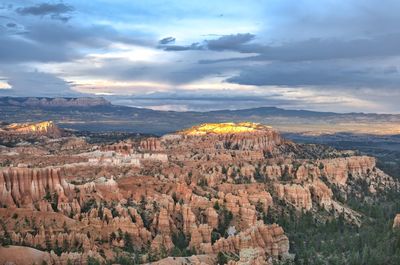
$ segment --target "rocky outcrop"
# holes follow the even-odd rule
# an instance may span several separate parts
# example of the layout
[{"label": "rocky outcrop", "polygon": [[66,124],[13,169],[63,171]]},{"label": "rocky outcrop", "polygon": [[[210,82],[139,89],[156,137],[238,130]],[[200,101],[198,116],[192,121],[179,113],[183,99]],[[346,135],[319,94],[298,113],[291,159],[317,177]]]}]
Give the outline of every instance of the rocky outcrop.
[{"label": "rocky outcrop", "polygon": [[186,130],[179,132],[174,136],[165,137],[163,138],[167,143],[172,142],[178,143],[183,141],[186,146],[204,149],[210,149],[243,150],[253,150],[270,151],[275,147],[283,143],[283,140],[278,132],[267,126],[255,123],[222,123],[218,124],[204,124],[190,128]]},{"label": "rocky outcrop", "polygon": [[[257,219],[256,215],[256,211],[254,205],[251,205],[248,199],[247,193],[245,196],[237,196],[230,193],[227,193],[223,198],[226,208],[230,211],[231,211],[234,216],[238,216],[238,219],[242,220],[241,221],[241,226],[246,228],[250,226],[254,225]],[[224,194],[220,193],[220,197],[224,196],[222,195]]]},{"label": "rocky outcrop", "polygon": [[190,234],[191,228],[194,226],[196,226],[196,217],[192,211],[190,206],[189,206],[185,204],[182,208],[183,226],[183,232],[187,234]]},{"label": "rocky outcrop", "polygon": [[333,192],[332,191],[326,184],[319,180],[318,180],[314,182],[313,182],[310,189],[313,198],[317,201],[320,206],[328,210],[330,207],[332,203]]},{"label": "rocky outcrop", "polygon": [[161,145],[161,142],[159,138],[150,137],[145,139],[140,142],[140,148],[141,150],[150,151],[162,151],[163,149]]},{"label": "rocky outcrop", "polygon": [[34,208],[34,203],[39,202],[47,195],[51,195],[56,192],[58,196],[58,203],[66,202],[67,198],[66,195],[73,189],[73,185],[67,183],[61,176],[59,168],[42,168],[38,169],[24,168],[6,168],[0,171],[0,203],[4,206],[11,207]]},{"label": "rocky outcrop", "polygon": [[349,176],[355,178],[364,177],[373,171],[376,165],[376,161],[375,158],[366,156],[352,156],[352,157],[329,159],[330,160],[322,160],[321,168],[323,168],[321,173],[325,174],[329,181],[334,184],[341,185],[345,185]]},{"label": "rocky outcrop", "polygon": [[245,248],[247,249],[242,249],[239,254],[239,261],[231,260],[228,263],[228,265],[245,265],[243,264],[250,265],[271,265],[273,264],[273,260],[270,256],[269,259],[262,248]]},{"label": "rocky outcrop", "polygon": [[218,214],[215,210],[215,209],[210,207],[205,210],[205,214],[206,220],[208,225],[213,228],[217,228],[218,224]]},{"label": "rocky outcrop", "polygon": [[155,224],[157,228],[157,231],[160,231],[160,233],[169,235],[171,232],[171,226],[170,221],[172,224],[172,220],[170,220],[169,214],[167,210],[168,209],[162,208],[161,209],[158,215],[157,219],[155,219]]},{"label": "rocky outcrop", "polygon": [[43,121],[45,122],[27,123],[14,123],[7,126],[2,129],[8,134],[24,135],[31,136],[39,136],[43,135],[51,137],[59,137],[63,134],[61,130],[54,122],[50,121]]},{"label": "rocky outcrop", "polygon": [[400,214],[397,214],[394,219],[393,224],[393,228],[400,228]]},{"label": "rocky outcrop", "polygon": [[148,264],[157,265],[185,265],[189,264],[198,265],[206,265],[215,264],[215,258],[214,256],[206,255],[192,255],[194,256],[186,257],[170,257],[154,262]]},{"label": "rocky outcrop", "polygon": [[205,244],[202,245],[204,253],[212,252],[215,253],[222,252],[235,253],[239,254],[241,250],[251,248],[262,248],[269,257],[276,258],[288,255],[289,247],[289,241],[282,228],[276,224],[270,225],[265,225],[259,222],[257,224],[243,231],[236,235],[225,238],[219,239],[215,244],[210,247]]},{"label": "rocky outcrop", "polygon": [[87,264],[88,257],[93,257],[101,262],[103,259],[100,255],[95,252],[90,251],[84,254],[80,253],[62,253],[61,256],[57,256],[52,250],[50,253],[42,251],[28,247],[18,246],[10,246],[6,247],[0,247],[0,264],[55,264],[59,265],[76,264]]},{"label": "rocky outcrop", "polygon": [[213,229],[209,226],[206,224],[201,224],[197,227],[198,226],[192,226],[191,229],[190,235],[191,240],[189,245],[192,247],[195,247],[193,248],[198,249],[202,243],[211,243],[211,234]]},{"label": "rocky outcrop", "polygon": [[163,249],[166,251],[170,251],[174,246],[174,245],[170,236],[168,235],[164,235],[158,234],[153,240],[151,243],[151,249],[158,251],[160,251]]},{"label": "rocky outcrop", "polygon": [[274,188],[278,198],[282,199],[300,209],[310,210],[312,207],[312,203],[311,194],[308,188],[302,186],[297,184],[289,185],[291,184],[275,184]]}]

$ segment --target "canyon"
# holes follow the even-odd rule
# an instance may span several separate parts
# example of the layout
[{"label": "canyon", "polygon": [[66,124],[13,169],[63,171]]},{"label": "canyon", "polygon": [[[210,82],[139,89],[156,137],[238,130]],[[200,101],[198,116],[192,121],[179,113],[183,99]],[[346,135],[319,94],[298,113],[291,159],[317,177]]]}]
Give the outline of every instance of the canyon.
[{"label": "canyon", "polygon": [[[0,264],[24,264],[28,261],[38,264],[92,264],[93,260],[102,263],[110,262],[119,263],[125,258],[134,264],[187,264],[218,264],[225,260],[227,264],[283,264],[297,259],[291,251],[288,233],[275,220],[284,216],[300,217],[306,215],[322,223],[328,223],[341,218],[353,227],[361,227],[365,220],[363,213],[352,207],[349,201],[356,200],[362,203],[373,203],[390,192],[399,194],[400,182],[379,169],[375,158],[352,151],[340,151],[323,145],[299,144],[285,139],[277,130],[263,124],[247,122],[233,123],[206,123],[158,137],[140,136],[109,143],[91,143],[89,137],[76,136],[73,132],[65,133],[52,122],[3,125],[0,135],[8,144],[0,147],[0,236],[4,247],[0,247]],[[397,216],[392,227],[398,227],[400,222]],[[29,137],[34,143],[26,142]]]}]

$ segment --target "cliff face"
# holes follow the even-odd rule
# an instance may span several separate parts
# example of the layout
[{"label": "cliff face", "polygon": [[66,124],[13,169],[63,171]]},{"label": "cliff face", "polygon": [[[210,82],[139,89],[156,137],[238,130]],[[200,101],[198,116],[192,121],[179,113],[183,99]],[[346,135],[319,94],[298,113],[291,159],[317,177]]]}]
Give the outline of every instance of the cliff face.
[{"label": "cliff face", "polygon": [[353,157],[339,158],[321,161],[324,167],[322,171],[327,177],[329,181],[335,184],[341,185],[345,185],[349,177],[357,178],[361,178],[369,174],[373,171],[376,166],[376,162],[375,158],[371,157],[363,156]]},{"label": "cliff face", "polygon": [[161,141],[157,138],[146,138],[140,142],[140,149],[146,151],[163,151],[163,147],[161,145]]},{"label": "cliff face", "polygon": [[179,142],[189,148],[212,149],[241,150],[254,150],[263,151],[270,150],[284,141],[278,133],[278,132],[267,126],[254,123],[223,123],[219,124],[205,124],[193,127],[183,131],[178,132],[177,134],[164,137],[168,145],[174,144],[174,142]]},{"label": "cliff face", "polygon": [[[277,258],[283,256],[288,255],[289,247],[289,241],[282,228],[277,225],[272,225],[268,226],[260,223],[257,223],[256,225],[234,236],[230,237],[226,239],[221,239],[216,242],[211,248],[212,252],[216,253],[221,252],[225,252],[240,253],[240,250],[252,248],[262,248],[269,257]],[[206,252],[211,250],[207,248],[207,245],[203,245],[205,253]]]},{"label": "cliff face", "polygon": [[278,198],[283,199],[292,204],[296,207],[300,209],[310,210],[312,207],[311,193],[310,193],[309,189],[297,184],[292,185],[288,185],[276,184],[275,187],[275,191],[278,197]]},{"label": "cliff face", "polygon": [[90,251],[84,254],[76,253],[63,253],[59,256],[52,251],[51,253],[46,252],[38,250],[33,248],[20,246],[11,246],[7,247],[0,247],[0,264],[41,264],[45,262],[47,264],[57,264],[64,265],[72,263],[75,264],[87,264],[88,257],[92,257],[102,261],[103,259],[101,256],[95,252]]},{"label": "cliff face", "polygon": [[7,126],[4,129],[6,132],[14,134],[35,135],[43,135],[56,137],[60,137],[61,135],[61,130],[51,121],[43,121],[45,122],[29,123],[14,123]]},{"label": "cliff face", "polygon": [[0,187],[1,201],[2,205],[7,206],[32,207],[34,203],[43,199],[47,192],[55,193],[56,192],[65,197],[64,191],[70,189],[69,185],[60,177],[60,170],[51,168],[40,169],[20,168],[7,168],[0,171]]}]

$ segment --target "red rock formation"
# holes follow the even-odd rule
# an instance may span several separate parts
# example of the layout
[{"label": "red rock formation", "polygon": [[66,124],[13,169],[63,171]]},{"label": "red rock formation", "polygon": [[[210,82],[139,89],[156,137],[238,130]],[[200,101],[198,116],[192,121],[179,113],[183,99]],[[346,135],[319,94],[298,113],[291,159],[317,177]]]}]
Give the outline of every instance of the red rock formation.
[{"label": "red rock formation", "polygon": [[54,168],[30,169],[32,168],[7,168],[0,171],[0,202],[4,205],[10,207],[15,207],[15,206],[32,208],[34,203],[42,200],[46,194],[56,192],[58,195],[58,202],[63,202],[67,199],[65,195],[73,189],[72,185],[67,183],[60,175],[60,169]]},{"label": "red rock formation", "polygon": [[209,226],[206,224],[202,224],[197,227],[198,226],[192,226],[191,229],[190,235],[191,237],[190,246],[196,248],[194,249],[198,249],[202,243],[211,243],[211,233],[213,229]]},{"label": "red rock formation", "polygon": [[162,151],[163,149],[161,146],[161,142],[159,139],[159,138],[150,137],[145,139],[140,142],[140,148],[141,150],[152,151]]},{"label": "red rock formation", "polygon": [[187,234],[190,234],[191,228],[192,226],[196,226],[196,217],[189,206],[185,204],[184,204],[182,208],[183,224],[183,232]]},{"label": "red rock formation", "polygon": [[397,214],[394,219],[393,226],[393,228],[400,228],[400,214]]},{"label": "red rock formation", "polygon": [[255,225],[245,230],[234,236],[231,236],[225,239],[225,238],[220,239],[213,244],[209,249],[206,244],[202,244],[203,250],[206,254],[209,251],[216,253],[223,251],[224,252],[240,253],[241,249],[254,248],[262,248],[268,256],[275,258],[282,256],[288,255],[289,245],[289,241],[281,227],[275,224],[271,225],[266,225],[260,222]]},{"label": "red rock formation", "polygon": [[20,135],[35,136],[39,136],[43,135],[51,137],[58,137],[62,136],[62,132],[61,130],[54,122],[50,121],[43,121],[45,122],[27,123],[14,123],[7,126],[3,128],[3,133],[5,133],[9,135]]},{"label": "red rock formation", "polygon": [[331,189],[325,185],[322,181],[318,180],[314,182],[313,182],[310,190],[313,197],[318,203],[318,204],[326,209],[329,209],[332,203],[332,199],[333,193]]},{"label": "red rock formation", "polygon": [[[257,220],[255,208],[248,200],[247,194],[243,196],[237,196],[230,193],[228,193],[222,198],[224,199],[226,208],[233,213],[234,216],[238,216],[238,219],[241,219],[240,226],[246,228],[255,224],[256,220]],[[220,194],[221,198],[224,194]]]},{"label": "red rock formation", "polygon": [[335,184],[341,185],[345,185],[350,173],[354,178],[365,176],[372,172],[376,165],[376,161],[374,157],[360,156],[354,156],[352,157],[340,158],[325,160],[321,160],[323,167],[323,173],[325,173],[329,181]]},{"label": "red rock formation", "polygon": [[159,217],[154,220],[155,222],[155,226],[157,227],[157,231],[160,231],[160,233],[169,235],[171,232],[171,228],[170,221],[172,224],[172,220],[170,220],[169,214],[166,208],[161,208],[158,216]]},{"label": "red rock formation", "polygon": [[163,247],[165,251],[170,251],[174,246],[170,236],[168,235],[164,235],[158,234],[153,240],[151,244],[151,249],[153,250],[160,251]]},{"label": "red rock formation", "polygon": [[102,151],[113,151],[126,154],[131,153],[135,148],[135,144],[133,141],[127,140],[129,141],[123,141],[116,143],[103,146],[101,148]]},{"label": "red rock formation", "polygon": [[209,226],[213,228],[217,228],[218,224],[218,215],[214,208],[208,207],[205,212],[206,220]]},{"label": "red rock formation", "polygon": [[306,188],[297,184],[292,185],[288,184],[283,185],[281,184],[275,184],[274,188],[278,198],[283,199],[288,202],[292,204],[296,207],[301,209],[310,210],[312,207],[312,203],[311,194],[308,188]]},{"label": "red rock formation", "polygon": [[186,257],[170,257],[154,262],[150,263],[153,265],[185,265],[189,264],[198,265],[206,265],[215,264],[215,257],[211,255],[192,255],[194,256]]},{"label": "red rock formation", "polygon": [[90,251],[84,254],[80,253],[63,253],[60,257],[56,255],[53,251],[51,253],[45,252],[35,249],[29,247],[17,246],[11,246],[7,247],[0,247],[0,264],[43,264],[44,262],[47,264],[53,264],[66,265],[71,263],[76,264],[87,264],[88,257],[93,257],[102,262],[103,258],[95,252]]},{"label": "red rock formation", "polygon": [[[283,143],[284,141],[281,137],[278,132],[267,126],[253,123],[223,123],[221,124],[205,124],[193,127],[183,131],[179,132],[175,135],[171,135],[163,138],[163,141],[169,146],[178,144],[179,145],[191,148],[209,149],[245,150],[249,151],[253,150],[270,151],[275,147]],[[215,126],[220,126],[221,128],[214,129]],[[213,127],[208,131],[209,126]]]},{"label": "red rock formation", "polygon": [[273,263],[271,257],[268,258],[262,248],[245,248],[247,249],[242,249],[239,254],[239,259],[238,261],[230,260],[227,265],[238,265],[242,264],[255,265],[272,265]]}]

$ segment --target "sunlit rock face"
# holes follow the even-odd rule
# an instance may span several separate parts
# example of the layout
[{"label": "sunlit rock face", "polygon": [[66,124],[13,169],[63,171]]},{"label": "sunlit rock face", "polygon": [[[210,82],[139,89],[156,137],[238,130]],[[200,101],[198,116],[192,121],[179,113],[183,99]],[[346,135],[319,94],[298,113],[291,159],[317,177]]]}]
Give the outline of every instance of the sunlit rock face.
[{"label": "sunlit rock face", "polygon": [[44,122],[28,123],[14,123],[7,126],[3,128],[4,132],[11,134],[32,135],[43,135],[57,137],[62,135],[61,131],[56,124],[52,121],[42,121]]},{"label": "sunlit rock face", "polygon": [[235,123],[207,123],[192,127],[188,129],[179,132],[179,134],[188,135],[194,135],[217,134],[229,134],[244,133],[260,131],[271,130],[272,128],[268,126],[257,123],[245,122],[239,123]]},{"label": "sunlit rock face", "polygon": [[[255,155],[260,155],[263,151],[270,151],[275,147],[284,142],[284,141],[277,131],[268,126],[257,123],[244,122],[242,123],[207,123],[184,130],[163,137],[163,141],[167,147],[180,146],[180,148],[196,148],[200,150],[222,150],[253,151],[262,152]],[[247,154],[251,156],[256,154]]]}]

